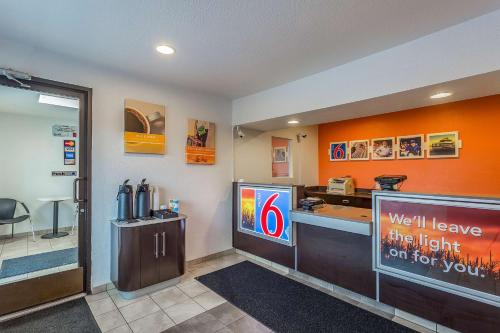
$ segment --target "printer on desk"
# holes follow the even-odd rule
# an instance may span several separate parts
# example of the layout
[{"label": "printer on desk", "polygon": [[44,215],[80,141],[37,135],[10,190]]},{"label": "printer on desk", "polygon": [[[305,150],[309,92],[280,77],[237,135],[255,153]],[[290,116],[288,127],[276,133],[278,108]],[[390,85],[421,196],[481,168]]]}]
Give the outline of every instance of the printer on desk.
[{"label": "printer on desk", "polygon": [[330,178],[328,182],[327,193],[330,194],[338,194],[345,195],[354,194],[355,192],[355,188],[353,179],[350,177],[340,177],[336,178]]}]

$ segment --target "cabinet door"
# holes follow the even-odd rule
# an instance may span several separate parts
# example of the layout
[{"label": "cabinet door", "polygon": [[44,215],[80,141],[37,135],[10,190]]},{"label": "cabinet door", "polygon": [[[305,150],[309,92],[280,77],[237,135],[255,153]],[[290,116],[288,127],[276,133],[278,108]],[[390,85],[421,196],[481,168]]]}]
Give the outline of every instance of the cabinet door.
[{"label": "cabinet door", "polygon": [[163,223],[160,232],[160,258],[159,262],[160,280],[163,281],[168,280],[180,276],[184,273],[184,227],[185,223],[183,219],[175,222]]},{"label": "cabinet door", "polygon": [[157,224],[141,226],[141,246],[140,250],[141,256],[141,288],[160,282],[158,260],[160,253],[160,236],[158,230],[159,229]]}]

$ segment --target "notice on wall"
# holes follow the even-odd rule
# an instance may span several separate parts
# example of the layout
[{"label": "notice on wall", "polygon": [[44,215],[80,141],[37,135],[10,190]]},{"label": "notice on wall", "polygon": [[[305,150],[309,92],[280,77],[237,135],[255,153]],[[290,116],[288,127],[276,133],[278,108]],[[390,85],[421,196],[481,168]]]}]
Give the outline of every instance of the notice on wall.
[{"label": "notice on wall", "polygon": [[289,214],[292,208],[292,187],[264,187],[244,185],[239,185],[239,216],[238,231],[247,233],[281,243],[291,245],[292,240],[291,233],[291,226]]},{"label": "notice on wall", "polygon": [[76,144],[75,140],[64,140],[64,165],[75,165],[76,157]]},{"label": "notice on wall", "polygon": [[374,197],[375,209],[375,257],[374,267],[377,271],[471,298],[481,301],[500,305],[500,201],[454,197],[407,195],[402,194],[386,195],[377,193]]},{"label": "notice on wall", "polygon": [[57,125],[57,124],[52,126],[52,132],[53,136],[60,137],[77,137],[77,128],[76,126],[62,125]]}]

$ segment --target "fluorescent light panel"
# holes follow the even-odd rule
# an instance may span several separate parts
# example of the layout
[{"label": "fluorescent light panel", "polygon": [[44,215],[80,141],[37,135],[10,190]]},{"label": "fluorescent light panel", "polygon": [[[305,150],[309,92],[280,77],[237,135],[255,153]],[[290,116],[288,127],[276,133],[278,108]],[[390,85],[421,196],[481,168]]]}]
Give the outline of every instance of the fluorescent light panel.
[{"label": "fluorescent light panel", "polygon": [[39,103],[53,105],[71,108],[79,109],[79,99],[64,97],[51,95],[41,94],[39,96]]},{"label": "fluorescent light panel", "polygon": [[450,92],[441,92],[430,96],[431,99],[438,99],[447,97],[452,95],[452,93]]}]

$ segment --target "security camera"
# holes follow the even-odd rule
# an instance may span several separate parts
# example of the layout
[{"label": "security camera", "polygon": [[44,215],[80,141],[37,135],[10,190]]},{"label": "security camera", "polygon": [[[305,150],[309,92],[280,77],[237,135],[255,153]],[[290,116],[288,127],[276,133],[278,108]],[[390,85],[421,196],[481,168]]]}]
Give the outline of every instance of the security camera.
[{"label": "security camera", "polygon": [[300,144],[301,139],[303,139],[307,138],[307,134],[302,133],[298,133],[296,136],[298,144],[299,142]]},{"label": "security camera", "polygon": [[241,130],[239,126],[237,126],[236,129],[237,133],[239,138],[242,139],[245,137],[245,133]]}]

